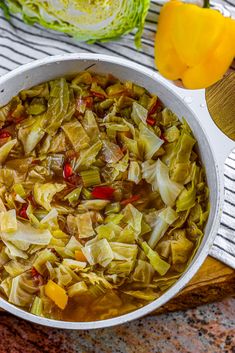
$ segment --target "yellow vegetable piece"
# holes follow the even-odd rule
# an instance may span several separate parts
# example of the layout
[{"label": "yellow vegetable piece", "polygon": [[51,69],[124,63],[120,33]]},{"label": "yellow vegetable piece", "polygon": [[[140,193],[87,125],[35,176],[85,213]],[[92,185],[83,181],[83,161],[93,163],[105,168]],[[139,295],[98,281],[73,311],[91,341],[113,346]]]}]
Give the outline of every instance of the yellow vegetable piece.
[{"label": "yellow vegetable piece", "polygon": [[87,259],[81,250],[76,250],[75,253],[75,258],[77,261],[86,262],[87,262]]},{"label": "yellow vegetable piece", "polygon": [[65,290],[57,284],[51,280],[49,280],[45,286],[45,293],[59,308],[63,310],[66,306],[68,301],[68,297]]},{"label": "yellow vegetable piece", "polygon": [[182,79],[183,83],[186,88],[193,89],[206,88],[221,79],[231,63],[235,55],[235,21],[229,18],[225,18],[222,14],[215,10],[201,8],[192,4],[185,4],[177,0],[171,0],[164,5],[160,14],[155,44],[155,59],[157,67],[162,75],[171,80]]}]

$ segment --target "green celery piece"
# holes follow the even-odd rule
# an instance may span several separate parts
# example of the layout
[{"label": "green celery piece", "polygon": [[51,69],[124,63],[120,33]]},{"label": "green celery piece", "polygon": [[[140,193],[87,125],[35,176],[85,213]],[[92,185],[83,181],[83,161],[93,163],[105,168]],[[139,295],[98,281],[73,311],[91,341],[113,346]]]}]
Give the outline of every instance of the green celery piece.
[{"label": "green celery piece", "polygon": [[43,307],[43,303],[41,298],[37,296],[34,299],[33,304],[30,311],[33,314],[39,316],[44,316],[42,315]]},{"label": "green celery piece", "polygon": [[80,174],[81,177],[84,185],[86,187],[97,185],[99,185],[101,182],[99,169],[88,169],[90,170],[81,171]]}]

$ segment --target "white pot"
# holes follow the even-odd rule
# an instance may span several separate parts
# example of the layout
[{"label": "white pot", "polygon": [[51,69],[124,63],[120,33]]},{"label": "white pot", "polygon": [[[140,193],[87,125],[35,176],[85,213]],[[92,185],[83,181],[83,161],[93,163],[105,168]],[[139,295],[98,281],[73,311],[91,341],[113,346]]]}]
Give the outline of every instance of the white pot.
[{"label": "white pot", "polygon": [[146,88],[152,93],[157,94],[164,104],[175,112],[180,118],[184,117],[189,124],[197,140],[202,161],[206,169],[207,180],[210,191],[210,202],[211,208],[209,217],[202,242],[191,264],[178,281],[159,298],[147,305],[130,313],[110,319],[92,322],[70,322],[53,320],[36,316],[17,307],[0,298],[0,307],[13,314],[30,321],[47,326],[70,329],[91,329],[114,326],[141,317],[160,307],[176,295],[191,279],[205,260],[217,232],[223,201],[223,166],[225,159],[234,146],[234,142],[221,133],[213,122],[206,108],[204,90],[196,91],[186,90],[176,87],[156,73],[144,67],[120,58],[97,54],[66,54],[66,55],[47,57],[22,66],[0,78],[0,106],[6,104],[15,95],[23,89],[29,88],[40,83],[60,77],[74,74],[89,68],[92,72],[110,73],[122,80],[130,80]]}]

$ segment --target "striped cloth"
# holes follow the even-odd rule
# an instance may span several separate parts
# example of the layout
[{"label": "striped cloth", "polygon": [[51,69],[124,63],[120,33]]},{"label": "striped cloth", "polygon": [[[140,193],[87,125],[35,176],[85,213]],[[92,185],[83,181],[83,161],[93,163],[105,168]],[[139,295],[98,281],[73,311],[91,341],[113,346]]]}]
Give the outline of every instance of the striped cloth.
[{"label": "striped cloth", "polygon": [[[5,19],[2,11],[0,9],[0,76],[6,73],[22,64],[27,63],[35,59],[39,59],[49,55],[53,55],[67,53],[82,52],[108,54],[122,57],[143,65],[151,69],[155,69],[154,62],[154,39],[158,17],[162,3],[161,1],[152,1],[147,18],[142,40],[142,51],[136,51],[133,41],[134,33],[130,33],[118,41],[107,43],[100,43],[89,45],[77,41],[64,34],[50,30],[46,30],[36,23],[33,27],[25,24],[22,20],[20,15],[13,15],[10,22]],[[235,149],[227,159],[225,163],[225,200],[220,227],[210,254],[225,263],[235,268]],[[222,9],[225,15],[231,13],[235,18],[235,0],[217,0],[212,6]]]}]

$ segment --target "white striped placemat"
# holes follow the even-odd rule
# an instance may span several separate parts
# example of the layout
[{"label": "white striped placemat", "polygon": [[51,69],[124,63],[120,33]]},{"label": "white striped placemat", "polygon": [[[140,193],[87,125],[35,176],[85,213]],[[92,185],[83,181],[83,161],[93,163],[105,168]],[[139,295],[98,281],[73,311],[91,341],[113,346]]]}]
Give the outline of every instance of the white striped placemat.
[{"label": "white striped placemat", "polygon": [[[142,40],[142,47],[141,51],[137,51],[134,45],[134,33],[130,33],[118,41],[107,43],[98,43],[91,45],[79,42],[61,33],[45,29],[39,25],[29,26],[23,22],[20,15],[12,15],[10,22],[6,20],[1,9],[0,12],[0,76],[23,64],[27,63],[35,59],[39,59],[49,55],[78,52],[110,54],[129,59],[136,63],[144,65],[149,68],[155,69],[154,60],[154,39],[156,31],[157,20],[162,2],[152,1],[147,18]],[[214,257],[235,268],[235,150],[227,159],[225,165],[225,200],[220,227],[213,246],[210,253]],[[228,0],[222,1],[218,0],[212,5],[222,4],[225,10],[230,12],[235,16],[235,0]]]}]

